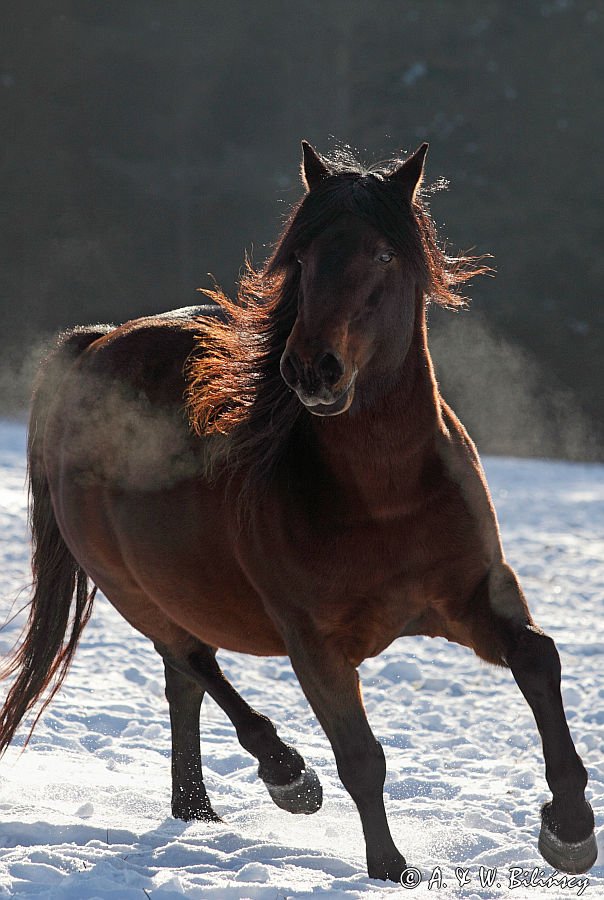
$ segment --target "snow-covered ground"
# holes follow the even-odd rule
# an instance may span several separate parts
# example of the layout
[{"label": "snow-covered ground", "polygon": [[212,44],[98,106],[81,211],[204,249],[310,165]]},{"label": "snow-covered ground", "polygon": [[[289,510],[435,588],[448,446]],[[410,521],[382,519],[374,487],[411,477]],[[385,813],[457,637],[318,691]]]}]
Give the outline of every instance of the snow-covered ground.
[{"label": "snow-covered ground", "polygon": [[[225,670],[242,694],[276,723],[284,739],[296,744],[323,781],[324,808],[313,817],[291,816],[275,807],[255,774],[256,762],[239,747],[231,724],[207,697],[202,710],[202,748],[207,788],[225,825],[186,824],[170,818],[169,727],[160,660],[147,640],[132,630],[100,596],[66,683],[40,723],[28,748],[21,754],[25,729],[0,762],[0,896],[77,899],[203,898],[273,900],[322,896],[340,898],[401,896],[404,888],[367,879],[362,836],[356,810],[338,780],[331,749],[308,707],[287,660],[220,654]],[[539,807],[549,797],[535,723],[509,672],[488,667],[467,650],[438,639],[406,638],[361,667],[368,716],[387,756],[387,808],[394,838],[410,864],[422,871],[423,882],[412,897],[604,897],[604,853],[585,881],[565,889],[553,886],[513,887],[524,876],[543,880],[554,874],[538,854]],[[539,624],[555,638],[562,657],[564,697],[571,730],[591,777],[588,792],[599,823],[604,813],[604,466],[489,458],[486,467],[502,527],[508,558],[518,571]],[[0,422],[0,590],[2,619],[27,601],[29,572],[23,426]],[[0,633],[0,654],[8,651],[17,636],[23,615]],[[498,870],[493,887],[480,887],[480,867]]]}]

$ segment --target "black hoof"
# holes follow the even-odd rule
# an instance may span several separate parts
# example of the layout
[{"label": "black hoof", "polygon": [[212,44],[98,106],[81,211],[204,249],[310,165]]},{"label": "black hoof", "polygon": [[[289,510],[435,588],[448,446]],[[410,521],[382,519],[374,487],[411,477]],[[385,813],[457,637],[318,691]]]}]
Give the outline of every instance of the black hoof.
[{"label": "black hoof", "polygon": [[172,804],[172,815],[175,819],[179,819],[186,822],[193,821],[203,821],[209,823],[223,823],[223,819],[215,813],[208,799],[207,803],[194,804],[181,802]]},{"label": "black hoof", "polygon": [[412,889],[417,887],[421,880],[421,875],[417,869],[408,867],[403,855],[398,854],[388,859],[368,860],[368,874],[370,878],[402,884],[408,889]]},{"label": "black hoof", "polygon": [[313,769],[307,767],[297,778],[285,785],[278,785],[264,782],[269,793],[274,803],[283,810],[296,814],[313,814],[321,808],[323,796],[321,785],[317,776]]},{"label": "black hoof", "polygon": [[594,833],[584,840],[577,843],[564,843],[556,836],[542,823],[538,846],[540,853],[549,864],[556,869],[571,874],[581,874],[589,871],[596,861],[598,850]]},{"label": "black hoof", "polygon": [[[587,872],[595,863],[598,853],[598,848],[593,830],[586,838],[578,841],[571,841],[563,840],[550,829],[549,823],[551,804],[546,804],[542,810],[542,822],[538,846],[540,852],[546,861],[556,869],[571,874],[581,874]],[[592,807],[586,804],[590,812]]]}]

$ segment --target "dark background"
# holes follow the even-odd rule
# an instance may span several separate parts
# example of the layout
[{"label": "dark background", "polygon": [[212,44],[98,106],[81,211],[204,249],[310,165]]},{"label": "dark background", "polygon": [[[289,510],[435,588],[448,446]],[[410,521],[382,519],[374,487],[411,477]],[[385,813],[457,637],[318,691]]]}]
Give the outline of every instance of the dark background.
[{"label": "dark background", "polygon": [[601,457],[603,314],[604,10],[595,0],[476,0],[359,3],[354,0],[299,3],[186,0],[129,0],[117,2],[41,0],[4,7],[0,88],[3,110],[0,330],[0,411],[13,412],[22,406],[42,339],[61,327],[92,321],[114,321],[197,302],[196,287],[212,285],[209,271],[226,290],[233,291],[246,248],[258,265],[267,255],[289,205],[299,196],[299,141],[304,136],[326,154],[345,142],[367,163],[411,149],[429,139],[428,182],[446,178],[451,188],[433,195],[430,208],[450,248],[492,253],[496,278],[480,278],[471,288],[470,312],[431,312],[431,343],[442,388],[485,451],[589,459]]}]

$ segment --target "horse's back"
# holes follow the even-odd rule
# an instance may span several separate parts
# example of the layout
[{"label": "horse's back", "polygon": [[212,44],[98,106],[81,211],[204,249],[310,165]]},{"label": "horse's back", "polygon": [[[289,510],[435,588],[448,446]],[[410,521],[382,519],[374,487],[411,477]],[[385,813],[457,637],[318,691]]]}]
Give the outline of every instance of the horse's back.
[{"label": "horse's back", "polygon": [[221,307],[206,305],[178,309],[152,316],[137,318],[112,329],[87,348],[79,365],[80,373],[86,371],[89,376],[96,376],[106,384],[119,382],[130,390],[143,394],[154,404],[180,403],[185,389],[185,369],[188,358],[197,346],[197,321],[208,316],[224,321],[225,314]]}]

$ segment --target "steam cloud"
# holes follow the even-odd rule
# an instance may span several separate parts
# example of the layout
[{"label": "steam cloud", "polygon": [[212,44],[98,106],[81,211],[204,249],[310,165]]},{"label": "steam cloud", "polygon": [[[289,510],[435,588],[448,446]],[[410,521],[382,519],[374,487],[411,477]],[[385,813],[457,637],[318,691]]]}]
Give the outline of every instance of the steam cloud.
[{"label": "steam cloud", "polygon": [[601,459],[602,448],[594,427],[572,393],[556,383],[555,375],[545,372],[526,351],[497,336],[476,311],[454,315],[448,311],[432,310],[429,342],[442,392],[458,414],[482,453],[506,455],[583,460]]}]

